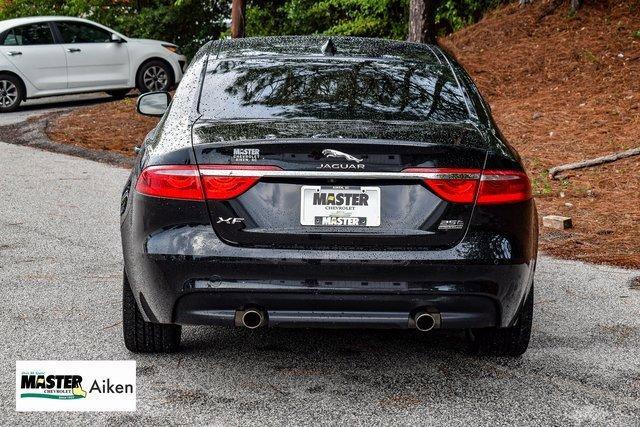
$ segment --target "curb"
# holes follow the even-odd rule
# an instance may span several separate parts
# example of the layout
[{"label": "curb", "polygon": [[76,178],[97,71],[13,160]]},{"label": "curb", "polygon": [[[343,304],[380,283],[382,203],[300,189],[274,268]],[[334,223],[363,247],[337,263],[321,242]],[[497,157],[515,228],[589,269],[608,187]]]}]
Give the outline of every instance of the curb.
[{"label": "curb", "polygon": [[4,142],[17,145],[26,146],[39,149],[83,158],[104,163],[123,168],[130,168],[134,165],[135,158],[124,156],[122,154],[70,145],[60,143],[50,140],[46,134],[46,130],[49,123],[62,115],[66,114],[66,112],[57,112],[46,114],[20,123],[4,126],[0,126],[0,138]]}]

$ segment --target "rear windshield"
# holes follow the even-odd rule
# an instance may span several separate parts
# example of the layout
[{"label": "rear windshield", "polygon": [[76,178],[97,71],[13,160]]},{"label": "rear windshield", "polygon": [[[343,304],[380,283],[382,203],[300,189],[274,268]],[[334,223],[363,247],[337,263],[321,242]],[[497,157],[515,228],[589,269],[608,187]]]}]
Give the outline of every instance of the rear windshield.
[{"label": "rear windshield", "polygon": [[462,95],[448,68],[417,62],[402,61],[314,59],[301,60],[280,57],[276,58],[252,58],[232,59],[210,62],[203,85],[199,110],[205,118],[226,119],[265,119],[306,118],[330,120],[379,120],[460,122],[468,119],[468,112]]}]

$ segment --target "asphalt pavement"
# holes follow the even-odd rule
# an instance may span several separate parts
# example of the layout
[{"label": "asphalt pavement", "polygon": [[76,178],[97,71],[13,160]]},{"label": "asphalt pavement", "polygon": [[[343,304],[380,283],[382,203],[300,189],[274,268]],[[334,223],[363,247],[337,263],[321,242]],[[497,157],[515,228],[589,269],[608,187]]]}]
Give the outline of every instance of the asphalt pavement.
[{"label": "asphalt pavement", "polygon": [[[280,330],[251,331],[210,327],[185,327],[183,333],[183,352],[172,355],[133,355],[123,347],[121,327],[121,253],[119,237],[119,195],[129,171],[69,156],[0,143],[0,286],[2,290],[0,392],[2,425],[60,424],[157,425],[193,423],[235,425],[389,424],[426,425],[640,425],[640,291],[630,285],[640,272],[541,257],[537,271],[533,336],[529,351],[522,358],[480,358],[465,354],[463,334],[371,331]],[[137,360],[138,411],[134,413],[15,413],[15,361],[37,359],[133,359]]]},{"label": "asphalt pavement", "polygon": [[[77,94],[28,100],[23,102],[18,110],[14,112],[0,114],[0,127],[20,123],[32,117],[36,117],[45,114],[63,111],[69,111],[84,106],[111,101],[113,99],[105,93],[91,93],[87,94]],[[0,140],[2,140],[2,135],[0,135]]]}]

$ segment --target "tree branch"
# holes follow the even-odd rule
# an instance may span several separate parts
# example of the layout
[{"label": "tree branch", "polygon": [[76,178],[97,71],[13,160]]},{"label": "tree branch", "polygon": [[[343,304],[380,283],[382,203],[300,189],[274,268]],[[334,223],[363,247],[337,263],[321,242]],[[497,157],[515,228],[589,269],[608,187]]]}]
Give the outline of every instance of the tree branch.
[{"label": "tree branch", "polygon": [[566,171],[571,170],[589,167],[612,162],[625,158],[640,155],[640,147],[631,149],[596,158],[573,163],[557,166],[549,169],[549,179],[556,179],[556,176],[561,173]]}]

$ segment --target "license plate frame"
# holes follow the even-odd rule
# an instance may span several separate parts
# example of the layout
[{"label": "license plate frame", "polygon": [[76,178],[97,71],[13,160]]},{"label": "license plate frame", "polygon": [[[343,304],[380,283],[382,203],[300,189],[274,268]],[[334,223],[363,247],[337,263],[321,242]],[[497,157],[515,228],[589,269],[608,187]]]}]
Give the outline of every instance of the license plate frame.
[{"label": "license plate frame", "polygon": [[300,199],[300,223],[304,226],[351,228],[361,227],[379,227],[381,222],[381,194],[380,187],[368,186],[308,186],[301,186]]}]

